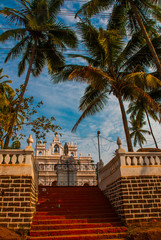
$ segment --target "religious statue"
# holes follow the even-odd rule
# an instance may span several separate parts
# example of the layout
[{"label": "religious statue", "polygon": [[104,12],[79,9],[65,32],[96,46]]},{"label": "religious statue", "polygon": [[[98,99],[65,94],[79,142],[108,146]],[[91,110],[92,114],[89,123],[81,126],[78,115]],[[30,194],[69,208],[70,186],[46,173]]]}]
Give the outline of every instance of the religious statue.
[{"label": "religious statue", "polygon": [[67,157],[68,153],[68,146],[67,142],[65,142],[64,149],[64,153]]}]

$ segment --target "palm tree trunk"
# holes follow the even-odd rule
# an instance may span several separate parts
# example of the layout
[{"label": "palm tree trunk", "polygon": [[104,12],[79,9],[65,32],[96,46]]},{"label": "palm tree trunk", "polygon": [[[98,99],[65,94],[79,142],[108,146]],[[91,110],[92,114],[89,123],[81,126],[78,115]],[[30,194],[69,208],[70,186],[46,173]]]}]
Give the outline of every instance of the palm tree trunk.
[{"label": "palm tree trunk", "polygon": [[161,64],[157,54],[153,45],[150,38],[149,37],[146,29],[141,18],[136,6],[135,5],[133,1],[134,0],[128,0],[134,12],[138,23],[141,29],[145,39],[150,50],[156,65],[158,72],[161,78]]},{"label": "palm tree trunk", "polygon": [[34,57],[37,45],[37,40],[35,40],[35,42],[33,46],[31,57],[29,64],[28,70],[27,73],[25,80],[24,85],[22,89],[21,93],[19,97],[19,100],[15,109],[15,113],[13,114],[13,118],[11,120],[10,127],[9,127],[7,135],[5,140],[4,147],[4,148],[8,148],[10,139],[11,139],[14,123],[17,117],[18,112],[21,104],[23,100],[24,95],[27,87],[31,72],[32,68],[33,60],[34,62]]},{"label": "palm tree trunk", "polygon": [[158,148],[158,146],[154,135],[152,129],[149,117],[147,111],[145,109],[145,111],[147,118],[150,130],[152,136],[155,144],[156,148]]},{"label": "palm tree trunk", "polygon": [[131,139],[129,131],[127,119],[126,115],[125,110],[121,96],[117,96],[120,106],[122,117],[124,129],[125,133],[126,139],[128,150],[129,152],[133,152],[133,148],[132,146]]}]

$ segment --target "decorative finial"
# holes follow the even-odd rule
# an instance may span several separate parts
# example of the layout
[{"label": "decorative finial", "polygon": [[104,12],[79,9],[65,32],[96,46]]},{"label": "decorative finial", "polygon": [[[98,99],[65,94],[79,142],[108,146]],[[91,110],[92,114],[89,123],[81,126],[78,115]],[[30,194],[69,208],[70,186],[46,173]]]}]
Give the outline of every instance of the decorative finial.
[{"label": "decorative finial", "polygon": [[118,149],[121,149],[122,147],[122,141],[120,137],[118,137],[117,140]]},{"label": "decorative finial", "polygon": [[122,147],[122,141],[120,137],[118,137],[117,140],[118,150],[117,148],[116,153],[124,153],[125,151]]},{"label": "decorative finial", "polygon": [[27,140],[28,145],[25,149],[25,150],[29,150],[34,151],[32,147],[33,140],[32,135],[29,135],[29,138]]},{"label": "decorative finial", "polygon": [[29,138],[27,140],[28,146],[32,147],[33,140],[32,135],[29,135]]}]

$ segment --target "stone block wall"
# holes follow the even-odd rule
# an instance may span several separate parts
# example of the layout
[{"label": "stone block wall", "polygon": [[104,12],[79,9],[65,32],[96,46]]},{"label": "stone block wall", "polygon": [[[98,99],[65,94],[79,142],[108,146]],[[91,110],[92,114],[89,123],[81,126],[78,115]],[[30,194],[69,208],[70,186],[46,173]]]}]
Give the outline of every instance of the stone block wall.
[{"label": "stone block wall", "polygon": [[132,224],[136,222],[144,222],[151,221],[155,219],[161,219],[161,152],[125,152],[125,150],[119,147],[117,154],[111,161],[104,166],[100,162],[98,171],[99,181],[99,187],[109,199],[118,214],[124,222],[128,224]]},{"label": "stone block wall", "polygon": [[25,228],[29,229],[31,224],[33,215],[35,211],[35,207],[37,199],[37,188],[35,185],[31,176],[0,176],[0,184],[1,188],[0,197],[0,225],[4,227],[15,229],[18,229]]},{"label": "stone block wall", "polygon": [[0,226],[1,226],[16,230],[20,229],[24,230],[25,229],[29,229],[32,222],[32,219],[36,209],[36,205],[38,194],[38,170],[36,162],[33,155],[34,151],[31,145],[33,141],[31,135],[28,140],[28,147],[25,148],[25,150],[1,149],[0,152]]},{"label": "stone block wall", "polygon": [[130,176],[132,177],[124,177],[120,178],[111,184],[107,186],[105,191],[104,189],[104,194],[108,197],[113,206],[118,214],[122,219],[122,220],[128,224],[132,224],[139,221],[144,222],[148,221],[152,219],[161,219],[161,176],[134,176],[136,177]]}]

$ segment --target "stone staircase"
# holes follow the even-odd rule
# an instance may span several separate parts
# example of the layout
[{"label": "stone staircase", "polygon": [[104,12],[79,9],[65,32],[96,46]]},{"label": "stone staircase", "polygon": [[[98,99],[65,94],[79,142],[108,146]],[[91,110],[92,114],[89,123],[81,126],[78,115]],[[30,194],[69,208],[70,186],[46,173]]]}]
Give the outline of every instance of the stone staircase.
[{"label": "stone staircase", "polygon": [[126,227],[124,227],[109,202],[105,197],[98,187],[39,187],[39,200],[37,206],[37,210],[33,220],[33,222],[30,233],[29,240],[88,240],[108,239],[121,240],[125,240],[126,236]]}]

